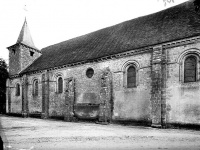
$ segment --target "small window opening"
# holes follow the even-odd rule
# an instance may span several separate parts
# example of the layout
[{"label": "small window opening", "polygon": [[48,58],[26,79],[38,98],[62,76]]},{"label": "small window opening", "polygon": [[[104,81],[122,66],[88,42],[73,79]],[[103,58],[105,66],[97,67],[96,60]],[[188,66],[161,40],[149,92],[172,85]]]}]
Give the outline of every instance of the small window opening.
[{"label": "small window opening", "polygon": [[90,78],[94,75],[94,70],[92,68],[89,68],[88,70],[87,68],[86,75],[89,79]]},{"label": "small window opening", "polygon": [[15,95],[18,96],[20,96],[20,85],[18,84],[16,84],[16,91]]},{"label": "small window opening", "polygon": [[15,54],[15,49],[12,49],[13,54]]},{"label": "small window opening", "polygon": [[34,54],[34,52],[32,51],[30,51],[30,56],[33,56]]}]

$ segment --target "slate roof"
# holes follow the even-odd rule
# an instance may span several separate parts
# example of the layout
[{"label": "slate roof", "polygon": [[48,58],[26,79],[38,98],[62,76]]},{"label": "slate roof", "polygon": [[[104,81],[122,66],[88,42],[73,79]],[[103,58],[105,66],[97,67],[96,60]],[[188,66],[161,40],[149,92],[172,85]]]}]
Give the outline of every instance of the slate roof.
[{"label": "slate roof", "polygon": [[21,30],[18,38],[16,43],[21,43],[33,48],[37,50],[38,50],[35,46],[32,39],[29,28],[28,27],[27,22],[25,17],[25,20]]},{"label": "slate roof", "polygon": [[73,63],[87,60],[91,60],[102,57],[123,52],[144,47],[161,43],[185,38],[200,35],[200,16],[195,12],[193,4],[191,1],[189,1],[170,8],[153,14],[141,17],[131,20],[109,27],[75,38],[53,45],[47,47],[42,49],[42,55],[35,62],[22,72],[22,73],[40,70],[51,68]]}]

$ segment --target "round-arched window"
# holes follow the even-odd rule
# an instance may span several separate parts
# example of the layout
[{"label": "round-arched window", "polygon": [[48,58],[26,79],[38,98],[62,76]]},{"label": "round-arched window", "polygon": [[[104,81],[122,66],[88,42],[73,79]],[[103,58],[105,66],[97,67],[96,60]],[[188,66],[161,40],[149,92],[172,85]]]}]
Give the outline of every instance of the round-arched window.
[{"label": "round-arched window", "polygon": [[86,76],[89,78],[91,78],[94,74],[94,70],[92,68],[88,68],[86,72]]},{"label": "round-arched window", "polygon": [[195,82],[196,80],[196,75],[197,61],[195,56],[189,56],[185,59],[184,66],[184,82]]},{"label": "round-arched window", "polygon": [[136,68],[133,66],[129,66],[127,70],[127,88],[131,88],[136,87]]}]

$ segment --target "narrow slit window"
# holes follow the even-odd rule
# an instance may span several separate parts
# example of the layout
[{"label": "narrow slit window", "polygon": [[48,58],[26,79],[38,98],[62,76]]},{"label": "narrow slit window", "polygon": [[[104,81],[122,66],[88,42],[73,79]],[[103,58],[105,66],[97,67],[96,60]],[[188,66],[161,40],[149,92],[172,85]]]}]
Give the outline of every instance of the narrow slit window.
[{"label": "narrow slit window", "polygon": [[34,96],[38,96],[38,80],[35,80],[33,86],[33,94]]},{"label": "narrow slit window", "polygon": [[63,81],[62,77],[59,77],[58,80],[58,93],[62,93],[63,91]]},{"label": "narrow slit window", "polygon": [[13,54],[15,55],[15,49],[12,49]]},{"label": "narrow slit window", "polygon": [[16,86],[16,96],[20,96],[20,84],[17,83]]},{"label": "narrow slit window", "polygon": [[195,56],[190,56],[186,58],[184,64],[184,82],[195,82],[196,80],[196,75],[197,61]]}]

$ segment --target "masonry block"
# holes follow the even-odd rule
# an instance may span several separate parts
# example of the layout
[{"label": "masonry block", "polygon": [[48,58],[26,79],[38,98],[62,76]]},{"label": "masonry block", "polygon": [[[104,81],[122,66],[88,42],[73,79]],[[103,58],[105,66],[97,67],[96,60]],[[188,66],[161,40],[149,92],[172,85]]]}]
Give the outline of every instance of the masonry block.
[{"label": "masonry block", "polygon": [[42,75],[42,115],[41,117],[45,119],[49,117],[49,72],[47,71],[43,74]]},{"label": "masonry block", "polygon": [[165,89],[164,85],[165,81],[165,67],[163,63],[163,60],[165,60],[165,57],[162,57],[165,55],[163,51],[162,46],[158,46],[153,48],[152,59],[152,88],[151,97],[152,113],[151,111],[152,117],[152,126],[158,127],[162,127],[163,123],[163,122],[165,119],[165,112],[163,108],[165,103],[165,97],[162,95],[165,94]]}]

